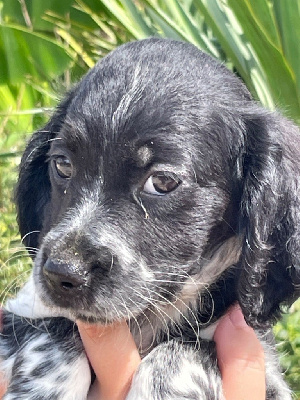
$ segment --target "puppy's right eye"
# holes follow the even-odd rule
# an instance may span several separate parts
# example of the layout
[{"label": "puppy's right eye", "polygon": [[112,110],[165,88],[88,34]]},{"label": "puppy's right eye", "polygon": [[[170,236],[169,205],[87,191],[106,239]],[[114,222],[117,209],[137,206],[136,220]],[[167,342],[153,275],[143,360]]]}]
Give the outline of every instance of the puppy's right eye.
[{"label": "puppy's right eye", "polygon": [[70,161],[67,157],[63,156],[59,156],[54,159],[54,165],[57,173],[59,177],[66,179],[70,179],[72,177],[73,169],[72,163]]},{"label": "puppy's right eye", "polygon": [[170,172],[155,172],[148,178],[143,187],[143,191],[150,194],[158,195],[162,196],[168,194],[174,190],[180,185],[181,181],[174,173]]}]

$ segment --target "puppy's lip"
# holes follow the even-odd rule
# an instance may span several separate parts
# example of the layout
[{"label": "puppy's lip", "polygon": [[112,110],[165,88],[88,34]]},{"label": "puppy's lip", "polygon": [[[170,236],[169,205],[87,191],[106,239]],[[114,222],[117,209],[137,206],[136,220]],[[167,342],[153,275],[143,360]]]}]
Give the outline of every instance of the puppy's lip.
[{"label": "puppy's lip", "polygon": [[70,307],[62,307],[56,304],[52,297],[48,294],[43,293],[41,297],[42,303],[47,306],[47,308],[52,311],[49,316],[63,317],[67,318],[73,321],[79,320],[86,323],[92,323],[99,324],[103,325],[113,323],[119,320],[118,318],[108,319],[104,312],[103,315],[95,313],[91,314],[91,313],[87,311],[85,315],[85,310],[79,310],[76,306],[74,308]]}]

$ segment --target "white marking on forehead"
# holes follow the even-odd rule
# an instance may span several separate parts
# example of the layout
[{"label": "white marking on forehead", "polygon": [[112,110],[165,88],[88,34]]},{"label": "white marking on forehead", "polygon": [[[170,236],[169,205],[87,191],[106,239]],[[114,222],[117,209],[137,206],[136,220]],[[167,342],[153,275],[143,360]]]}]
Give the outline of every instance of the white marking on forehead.
[{"label": "white marking on forehead", "polygon": [[135,69],[133,77],[131,83],[131,85],[121,99],[117,107],[112,116],[112,123],[114,128],[117,129],[125,115],[127,114],[130,108],[140,100],[143,91],[142,78],[141,67],[138,63]]}]

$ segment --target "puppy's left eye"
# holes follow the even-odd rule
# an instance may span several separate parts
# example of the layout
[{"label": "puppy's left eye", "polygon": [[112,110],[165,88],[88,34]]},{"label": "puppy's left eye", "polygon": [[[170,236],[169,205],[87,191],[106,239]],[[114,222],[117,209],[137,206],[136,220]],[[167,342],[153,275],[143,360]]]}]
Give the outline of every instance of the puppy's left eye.
[{"label": "puppy's left eye", "polygon": [[176,174],[169,172],[156,172],[150,176],[144,184],[143,191],[150,194],[159,195],[164,195],[176,189],[180,185],[181,181]]}]

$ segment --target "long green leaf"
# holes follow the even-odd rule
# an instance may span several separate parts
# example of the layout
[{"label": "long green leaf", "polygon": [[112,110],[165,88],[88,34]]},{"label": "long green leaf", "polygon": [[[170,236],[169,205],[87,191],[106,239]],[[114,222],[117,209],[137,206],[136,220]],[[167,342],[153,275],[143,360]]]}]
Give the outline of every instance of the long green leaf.
[{"label": "long green leaf", "polygon": [[184,21],[183,25],[173,19],[173,14],[170,15],[160,7],[152,0],[144,0],[147,5],[146,11],[154,22],[158,28],[158,35],[161,31],[162,36],[174,39],[187,41],[192,43],[203,50],[215,56],[218,56],[218,52],[215,46],[210,42],[206,36],[202,34],[200,28],[196,33],[197,27],[192,15],[187,13],[181,6],[177,0],[172,0],[165,5],[164,8],[168,7],[171,11],[173,8],[173,13],[178,14],[180,19]]},{"label": "long green leaf", "polygon": [[68,53],[67,49],[57,42],[43,35],[19,26],[7,25],[0,25],[0,46],[1,52],[4,56],[0,61],[0,82],[4,83],[9,82],[14,84],[22,82],[26,75],[41,77],[46,80],[50,80],[62,74],[72,63],[72,58]]},{"label": "long green leaf", "polygon": [[[121,25],[127,29],[134,38],[139,39],[145,38],[154,34],[153,30],[151,30],[144,20],[140,13],[138,12],[134,3],[130,4],[127,0],[122,2],[122,7],[117,0],[101,0],[101,2],[118,21]],[[132,18],[133,15],[136,19]]]},{"label": "long green leaf", "polygon": [[206,50],[206,45],[203,40],[199,32],[201,31],[196,27],[193,22],[192,16],[186,12],[186,11],[177,0],[170,0],[167,4],[169,9],[174,17],[174,18],[177,23],[185,33],[185,36],[188,41]]},{"label": "long green leaf", "polygon": [[[266,37],[268,37],[269,41],[273,43],[277,48],[280,48],[281,44],[280,36],[278,31],[276,17],[273,10],[271,2],[264,0],[245,0],[245,7],[247,7],[251,13],[255,22],[260,28],[263,32]],[[284,3],[287,4],[287,2]]]},{"label": "long green leaf", "polygon": [[[281,52],[269,39],[264,32],[256,22],[252,15],[251,10],[248,6],[248,0],[228,0],[228,4],[234,13],[242,27],[247,40],[251,43],[268,80],[268,85],[272,93],[275,102],[282,107],[289,106],[287,111],[291,116],[295,118],[300,115],[300,104],[295,83],[295,75]],[[284,82],[284,84],[279,84],[280,82]]]},{"label": "long green leaf", "polygon": [[[195,4],[197,5],[204,16],[207,23],[211,28],[221,45],[223,49],[246,83],[249,89],[254,93],[256,93],[256,85],[251,78],[251,71],[256,70],[256,76],[263,76],[263,71],[255,58],[254,58],[249,45],[242,36],[242,32],[239,25],[232,15],[225,14],[227,10],[221,7],[218,0],[195,0]],[[268,98],[268,89],[265,85],[262,89],[263,99],[271,107],[274,106],[271,99]]]},{"label": "long green leaf", "polygon": [[298,99],[300,103],[300,0],[284,1],[286,0],[275,0],[274,3],[274,8],[280,33],[282,45],[282,51],[293,71],[295,75],[296,79],[296,83],[298,91]]},{"label": "long green leaf", "polygon": [[171,21],[166,17],[162,16],[162,14],[157,10],[151,7],[147,7],[146,10],[145,10],[147,14],[151,19],[154,24],[154,25],[157,30],[157,34],[156,32],[155,36],[159,36],[166,37],[177,40],[185,40],[184,33]]}]

